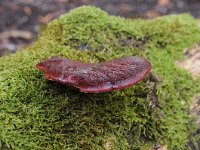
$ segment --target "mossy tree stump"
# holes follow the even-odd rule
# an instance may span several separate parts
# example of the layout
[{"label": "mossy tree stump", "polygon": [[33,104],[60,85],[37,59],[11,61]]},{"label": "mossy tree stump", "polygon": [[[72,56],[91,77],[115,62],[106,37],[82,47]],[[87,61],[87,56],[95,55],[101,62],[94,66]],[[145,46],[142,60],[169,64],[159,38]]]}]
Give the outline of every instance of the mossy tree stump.
[{"label": "mossy tree stump", "polygon": [[[73,10],[57,19],[51,22],[34,43],[33,45],[12,55],[7,56],[0,58],[0,140],[9,146],[14,149],[92,149],[111,149],[115,150],[120,149],[143,149],[153,147],[158,144],[168,145],[168,149],[183,149],[188,140],[188,138],[195,130],[194,119],[190,117],[188,108],[191,97],[200,91],[200,79],[194,81],[189,73],[175,65],[175,61],[183,59],[182,50],[187,47],[190,47],[193,43],[200,42],[200,29],[194,19],[188,14],[167,16],[152,20],[136,20],[126,19],[109,15],[105,12],[97,8],[89,6],[85,6]],[[44,78],[42,73],[35,68],[35,65],[42,60],[55,56],[59,56],[90,63],[104,61],[125,56],[135,56],[135,55],[143,57],[149,60],[152,64],[154,73],[159,77],[159,81],[152,79],[150,76],[138,84],[129,88],[119,91],[115,91],[107,93],[91,94],[85,94],[56,83],[48,81]]]}]

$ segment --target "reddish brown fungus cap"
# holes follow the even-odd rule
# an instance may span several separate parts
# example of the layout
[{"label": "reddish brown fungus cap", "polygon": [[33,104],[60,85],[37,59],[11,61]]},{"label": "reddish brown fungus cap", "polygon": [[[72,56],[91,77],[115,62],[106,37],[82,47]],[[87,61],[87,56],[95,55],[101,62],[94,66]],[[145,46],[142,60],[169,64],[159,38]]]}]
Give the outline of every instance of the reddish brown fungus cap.
[{"label": "reddish brown fungus cap", "polygon": [[105,92],[122,89],[130,86],[135,84],[144,79],[147,74],[151,68],[151,64],[146,60],[142,58],[138,57],[125,57],[106,62],[87,64],[81,63],[81,62],[63,58],[51,58],[40,63],[36,65],[37,68],[45,73],[45,77],[50,80],[54,81],[59,82],[68,86],[72,86],[80,89],[81,92],[90,93],[96,93]]}]

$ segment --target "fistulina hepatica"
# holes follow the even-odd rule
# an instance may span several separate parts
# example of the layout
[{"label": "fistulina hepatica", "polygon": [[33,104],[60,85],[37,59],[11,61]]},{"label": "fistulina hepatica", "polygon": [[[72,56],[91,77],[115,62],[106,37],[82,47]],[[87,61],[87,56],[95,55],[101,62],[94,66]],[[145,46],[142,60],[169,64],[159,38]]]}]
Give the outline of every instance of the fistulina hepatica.
[{"label": "fistulina hepatica", "polygon": [[43,71],[46,78],[53,81],[59,82],[65,85],[70,86],[77,88],[82,92],[87,93],[96,93],[107,92],[115,90],[119,90],[133,85],[144,79],[148,73],[151,69],[151,65],[150,62],[140,57],[131,56],[133,57],[126,57],[115,59],[111,61],[106,62],[94,63],[86,64],[81,62],[59,57],[51,58],[43,61],[35,66],[40,70]]}]

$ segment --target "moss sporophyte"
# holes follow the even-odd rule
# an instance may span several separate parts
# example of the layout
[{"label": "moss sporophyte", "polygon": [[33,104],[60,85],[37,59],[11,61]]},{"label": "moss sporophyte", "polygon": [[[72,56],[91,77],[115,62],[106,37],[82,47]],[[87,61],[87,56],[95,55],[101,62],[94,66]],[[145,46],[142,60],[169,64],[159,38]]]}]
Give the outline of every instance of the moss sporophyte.
[{"label": "moss sporophyte", "polygon": [[[182,50],[196,43],[200,42],[200,29],[193,18],[187,14],[162,17],[152,20],[137,19],[133,20],[109,15],[98,8],[90,6],[84,6],[70,11],[49,23],[39,36],[37,40],[29,47],[14,54],[0,58],[0,140],[8,146],[14,149],[21,150],[38,149],[69,149],[71,150],[84,149],[97,150],[106,149],[121,150],[146,149],[151,148],[158,144],[167,146],[169,150],[180,149],[184,148],[190,136],[195,130],[195,123],[188,112],[188,106],[191,98],[200,91],[200,83],[199,79],[194,81],[189,73],[175,65],[176,61],[184,58]],[[159,82],[153,82],[146,78],[133,86],[120,90],[115,90],[111,92],[97,93],[99,94],[83,93],[54,82],[45,79],[42,72],[35,68],[35,65],[46,59],[51,58],[57,56],[83,64],[96,64],[106,62],[110,62],[131,56],[136,56],[144,58],[150,62],[155,73],[162,80]],[[129,68],[124,67],[125,70]]]}]

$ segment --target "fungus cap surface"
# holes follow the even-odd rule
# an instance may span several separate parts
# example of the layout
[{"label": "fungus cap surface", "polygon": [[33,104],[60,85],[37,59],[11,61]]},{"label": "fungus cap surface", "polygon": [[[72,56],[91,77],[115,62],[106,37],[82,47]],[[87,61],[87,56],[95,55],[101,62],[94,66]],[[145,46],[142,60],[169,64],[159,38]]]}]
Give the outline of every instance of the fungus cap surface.
[{"label": "fungus cap surface", "polygon": [[66,85],[75,87],[80,89],[81,92],[92,93],[108,92],[109,91],[122,89],[130,86],[142,80],[151,69],[151,64],[146,60],[142,58],[138,57],[125,57],[106,62],[85,64],[78,61],[74,61],[69,59],[61,58],[51,58],[40,63],[36,65],[37,68],[45,73],[45,77],[50,80],[59,82]]}]

